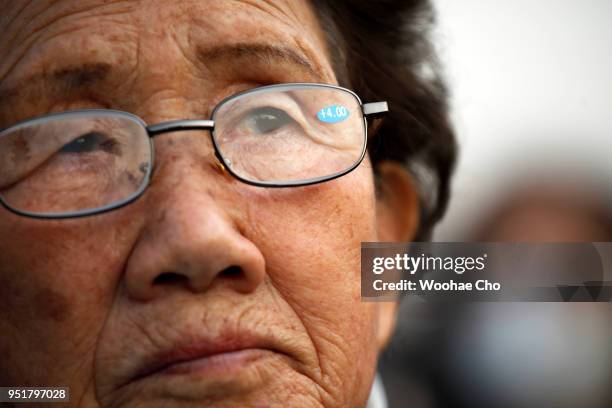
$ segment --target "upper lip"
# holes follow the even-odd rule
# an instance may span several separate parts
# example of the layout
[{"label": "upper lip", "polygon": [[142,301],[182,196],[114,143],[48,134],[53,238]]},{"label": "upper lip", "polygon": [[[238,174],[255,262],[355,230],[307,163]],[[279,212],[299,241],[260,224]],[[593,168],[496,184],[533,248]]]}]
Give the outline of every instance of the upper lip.
[{"label": "upper lip", "polygon": [[158,373],[175,364],[199,359],[219,354],[249,349],[265,349],[285,354],[277,349],[270,340],[249,332],[242,332],[238,333],[224,333],[223,335],[211,337],[203,336],[196,338],[192,336],[184,336],[189,341],[179,341],[172,347],[155,352],[144,358],[141,365],[137,369],[130,382]]}]

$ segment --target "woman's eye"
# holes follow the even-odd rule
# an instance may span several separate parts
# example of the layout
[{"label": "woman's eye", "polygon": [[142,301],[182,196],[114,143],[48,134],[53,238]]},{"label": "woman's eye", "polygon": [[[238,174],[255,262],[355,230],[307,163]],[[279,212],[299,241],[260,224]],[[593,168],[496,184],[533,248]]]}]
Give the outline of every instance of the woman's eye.
[{"label": "woman's eye", "polygon": [[271,107],[264,107],[252,110],[245,115],[245,122],[244,124],[248,129],[253,131],[258,134],[264,134],[273,132],[287,125],[295,122],[285,111]]},{"label": "woman's eye", "polygon": [[117,144],[115,140],[101,133],[93,131],[83,135],[75,139],[71,142],[63,146],[59,153],[86,153],[100,150],[112,153]]}]

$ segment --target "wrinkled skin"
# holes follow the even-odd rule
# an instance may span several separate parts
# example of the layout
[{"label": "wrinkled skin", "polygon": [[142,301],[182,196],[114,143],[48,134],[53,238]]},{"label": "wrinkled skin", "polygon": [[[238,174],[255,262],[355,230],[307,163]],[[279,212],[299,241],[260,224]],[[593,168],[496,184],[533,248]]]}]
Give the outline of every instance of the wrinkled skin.
[{"label": "wrinkled skin", "polygon": [[[380,207],[375,196],[372,169],[367,159],[352,173],[321,185],[288,189],[266,189],[243,184],[217,169],[209,135],[184,131],[155,138],[156,168],[149,190],[138,201],[120,210],[92,217],[69,220],[43,221],[21,217],[0,208],[0,385],[70,386],[71,406],[104,407],[215,406],[364,407],[375,371],[376,357],[391,327],[380,323],[389,308],[359,301],[359,242],[381,239]],[[0,128],[38,114],[84,108],[112,108],[132,112],[150,123],[176,119],[208,118],[216,103],[230,94],[261,85],[283,82],[336,83],[321,29],[308,3],[296,0],[244,1],[189,0],[179,1],[0,1]],[[165,351],[208,344],[241,346],[245,350],[212,365],[211,369],[174,375],[140,373],[143,363]],[[273,45],[291,50],[303,60],[276,55],[260,57],[253,52],[220,52],[212,48],[240,44]]]}]

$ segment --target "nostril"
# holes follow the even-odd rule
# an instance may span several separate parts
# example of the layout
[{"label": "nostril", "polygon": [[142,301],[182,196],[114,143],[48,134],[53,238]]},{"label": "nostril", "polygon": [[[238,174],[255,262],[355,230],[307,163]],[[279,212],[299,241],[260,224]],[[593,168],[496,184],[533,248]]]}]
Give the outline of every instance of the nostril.
[{"label": "nostril", "polygon": [[230,266],[222,271],[219,276],[229,277],[231,278],[241,276],[243,272],[242,270],[243,269],[238,266]]},{"label": "nostril", "polygon": [[163,273],[156,277],[153,282],[154,285],[176,284],[185,282],[189,279],[185,276],[177,273],[170,272],[166,272],[168,273]]},{"label": "nostril", "polygon": [[[197,288],[199,291],[203,286],[200,285],[208,286],[209,282],[208,280],[196,279],[192,276],[191,277],[187,274],[172,272],[166,272],[160,274],[154,278],[153,283],[152,281],[153,286],[162,287],[188,287],[192,289]],[[217,273],[217,277],[225,278],[231,280],[241,280],[245,275],[243,269],[238,266],[230,266]]]}]

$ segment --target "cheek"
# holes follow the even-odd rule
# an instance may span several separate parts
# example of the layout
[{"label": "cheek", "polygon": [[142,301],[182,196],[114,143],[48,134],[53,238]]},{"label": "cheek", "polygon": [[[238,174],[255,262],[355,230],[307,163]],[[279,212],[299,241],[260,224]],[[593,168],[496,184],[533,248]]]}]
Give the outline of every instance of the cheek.
[{"label": "cheek", "polygon": [[368,389],[377,353],[375,336],[376,316],[372,305],[360,301],[360,245],[362,241],[376,241],[374,187],[370,167],[364,166],[346,176],[330,182],[279,194],[270,194],[268,199],[253,200],[251,210],[256,237],[252,237],[265,255],[267,271],[273,286],[291,307],[303,324],[316,350],[322,376],[349,395]]},{"label": "cheek", "polygon": [[[289,279],[305,279],[311,283],[307,287],[317,286],[316,282],[335,281],[345,293],[351,293],[351,297],[359,296],[360,258],[360,244],[364,241],[373,241],[377,239],[376,224],[376,212],[373,180],[368,168],[364,167],[336,180],[312,186],[283,190],[267,190],[259,196],[249,197],[248,218],[249,225],[245,229],[264,254],[271,279],[276,280],[281,284]],[[273,275],[276,270],[284,272],[278,276]]]},{"label": "cheek", "polygon": [[106,218],[104,229],[102,219],[87,221],[40,221],[21,218],[1,212],[0,217],[0,230],[10,234],[0,234],[0,333],[0,348],[3,358],[0,362],[0,383],[20,384],[33,383],[50,384],[53,380],[61,382],[78,373],[85,382],[88,378],[85,372],[91,367],[88,363],[93,355],[97,335],[101,329],[113,299],[114,291],[121,266],[122,255],[119,243],[127,240],[114,228],[108,228],[110,217]]}]

